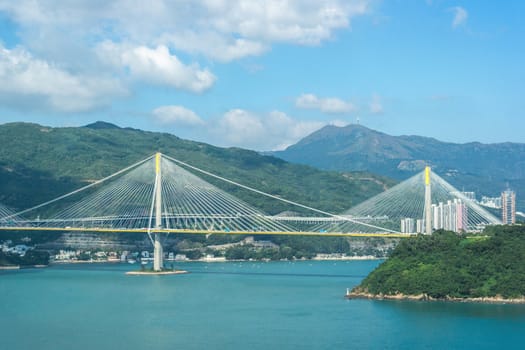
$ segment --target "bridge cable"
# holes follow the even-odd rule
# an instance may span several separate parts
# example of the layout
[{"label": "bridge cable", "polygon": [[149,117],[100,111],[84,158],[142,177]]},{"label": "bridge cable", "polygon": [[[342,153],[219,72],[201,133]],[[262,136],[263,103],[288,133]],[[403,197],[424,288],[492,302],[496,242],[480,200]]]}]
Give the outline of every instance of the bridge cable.
[{"label": "bridge cable", "polygon": [[66,194],[46,202],[24,210],[16,213],[2,219],[8,219],[14,216],[17,216],[45,206],[51,204],[60,200],[71,196],[75,194],[90,188],[104,182],[108,180],[140,165],[153,158],[156,155],[153,155],[145,159],[123,169],[100,180],[98,180],[90,184]]},{"label": "bridge cable", "polygon": [[182,161],[176,159],[163,154],[163,156],[172,161],[179,164],[204,174],[223,181],[242,188],[265,196],[274,199],[296,206],[319,213],[325,215],[333,217],[342,220],[347,221],[377,229],[383,231],[387,231],[393,233],[399,233],[396,231],[365,223],[346,217],[334,214],[324,211],[305,205],[292,201],[273,195],[239,183],[209,172],[191,165]]}]

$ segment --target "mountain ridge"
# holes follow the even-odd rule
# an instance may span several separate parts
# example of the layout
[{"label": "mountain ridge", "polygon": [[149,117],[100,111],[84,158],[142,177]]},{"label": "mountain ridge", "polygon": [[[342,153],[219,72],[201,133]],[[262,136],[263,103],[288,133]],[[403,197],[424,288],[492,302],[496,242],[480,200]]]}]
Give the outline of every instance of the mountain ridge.
[{"label": "mountain ridge", "polygon": [[[506,142],[487,144],[479,142],[457,143],[445,142],[430,137],[409,135],[393,136],[354,123],[344,127],[326,126],[316,131],[284,150],[270,153],[277,157],[295,163],[310,165],[322,169],[340,171],[365,171],[401,180],[408,178],[428,165],[448,181],[458,188],[476,192],[480,195],[496,196],[509,185],[518,192],[525,186],[525,143]],[[520,200],[521,208],[525,207],[525,201]]]},{"label": "mountain ridge", "polygon": [[112,123],[101,121],[96,121],[96,122],[88,124],[84,126],[85,128],[98,129],[120,129],[122,128]]}]

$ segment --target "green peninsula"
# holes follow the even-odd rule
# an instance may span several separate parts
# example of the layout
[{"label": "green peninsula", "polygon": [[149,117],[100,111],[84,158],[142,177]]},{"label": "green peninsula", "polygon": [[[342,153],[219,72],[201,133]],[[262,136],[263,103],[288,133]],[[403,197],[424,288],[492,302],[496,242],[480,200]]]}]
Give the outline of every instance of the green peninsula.
[{"label": "green peninsula", "polygon": [[430,236],[420,235],[403,241],[395,248],[390,257],[367,276],[362,283],[346,294],[350,298],[433,300],[473,301],[488,302],[514,302],[525,303],[525,225],[515,225],[513,226],[494,226],[486,228],[482,234],[473,236],[459,235],[453,232],[439,231]]}]

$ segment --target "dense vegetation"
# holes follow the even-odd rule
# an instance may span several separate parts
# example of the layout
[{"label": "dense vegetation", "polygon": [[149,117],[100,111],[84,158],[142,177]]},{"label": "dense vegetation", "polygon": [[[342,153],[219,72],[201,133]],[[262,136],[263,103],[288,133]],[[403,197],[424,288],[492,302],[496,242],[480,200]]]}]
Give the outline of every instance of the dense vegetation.
[{"label": "dense vegetation", "polygon": [[[100,179],[159,151],[198,167],[269,193],[335,213],[341,212],[392,185],[392,181],[364,173],[353,174],[349,177],[341,173],[321,171],[311,167],[292,164],[270,156],[262,156],[256,152],[234,148],[221,148],[202,143],[184,140],[170,134],[149,132],[126,128],[120,128],[111,124],[99,122],[86,127],[68,128],[52,128],[26,123],[13,123],[0,125],[0,139],[2,143],[0,150],[0,203],[18,209],[24,209],[73,190],[95,179]],[[301,210],[210,178],[204,179],[270,214],[274,214],[287,210]]]},{"label": "dense vegetation", "polygon": [[17,254],[7,253],[0,251],[0,266],[25,266],[44,265],[48,265],[50,256],[48,252],[42,251],[28,250],[23,257]]},{"label": "dense vegetation", "polygon": [[451,232],[440,231],[430,236],[421,235],[401,242],[392,253],[389,259],[383,263],[366,278],[354,291],[369,293],[375,295],[381,294],[388,295],[400,294],[409,295],[418,295],[425,294],[434,298],[444,298],[489,297],[500,296],[506,298],[525,297],[525,225],[514,226],[496,226],[487,228],[482,236],[460,236]]},{"label": "dense vegetation", "polygon": [[305,237],[289,235],[263,235],[254,237],[256,241],[269,241],[279,247],[261,248],[251,244],[236,245],[224,250],[212,249],[214,245],[238,243],[247,237],[243,235],[231,235],[225,234],[207,235],[194,235],[182,234],[176,236],[166,244],[166,250],[172,251],[177,254],[184,254],[191,259],[197,259],[207,254],[211,254],[217,257],[222,256],[232,260],[246,260],[251,259],[258,260],[265,259],[276,260],[310,259],[319,254],[339,254],[349,256],[374,256],[383,257],[388,256],[399,241],[396,239],[389,239],[369,237],[362,238],[352,237],[323,237],[319,236]]},{"label": "dense vegetation", "polygon": [[[270,237],[266,238],[279,246],[277,249],[270,248],[256,249],[250,245],[236,246],[225,251],[225,257],[230,260],[240,259],[245,260],[251,259],[258,260],[264,259],[277,260],[309,259],[313,258],[318,254],[339,254],[347,256],[372,256],[383,257],[388,255],[398,242],[397,240],[377,238],[354,238],[332,237],[308,237],[288,236],[287,235]],[[216,255],[218,252],[211,252]]]}]

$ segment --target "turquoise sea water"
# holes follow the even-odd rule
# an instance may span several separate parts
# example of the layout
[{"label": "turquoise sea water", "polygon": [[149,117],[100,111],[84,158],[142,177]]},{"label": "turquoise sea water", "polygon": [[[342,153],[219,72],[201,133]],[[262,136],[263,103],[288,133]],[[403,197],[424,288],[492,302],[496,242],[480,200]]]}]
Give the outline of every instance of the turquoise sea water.
[{"label": "turquoise sea water", "polygon": [[374,261],[322,262],[301,262],[186,263],[177,266],[192,272],[186,275],[168,276],[126,276],[123,272],[136,268],[136,265],[100,264],[54,266],[50,268],[0,272],[0,349],[241,349],[525,349],[525,305],[495,305],[353,300],[343,299],[346,288],[357,284],[380,262]]}]

